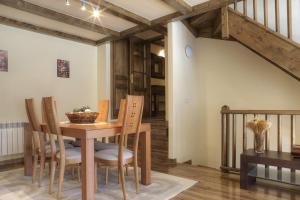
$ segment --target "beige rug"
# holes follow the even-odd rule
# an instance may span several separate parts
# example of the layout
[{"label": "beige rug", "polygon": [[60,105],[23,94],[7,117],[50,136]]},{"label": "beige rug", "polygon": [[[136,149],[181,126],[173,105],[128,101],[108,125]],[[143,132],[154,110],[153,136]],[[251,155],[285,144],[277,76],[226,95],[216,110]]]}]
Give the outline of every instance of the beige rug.
[{"label": "beige rug", "polygon": [[[173,197],[192,186],[197,182],[192,180],[191,180],[165,174],[156,172],[152,173],[153,184],[146,186],[141,185],[141,190],[139,194],[135,194],[135,189],[133,176],[133,172],[129,170],[129,176],[126,177],[126,186],[128,195],[128,199],[135,200],[167,200]],[[48,190],[49,180],[45,177],[41,188],[31,184],[31,177],[23,177],[23,169],[18,169],[0,173],[0,200],[51,200],[56,199],[55,194],[49,195]],[[122,194],[120,186],[117,181],[116,171],[111,171],[109,177],[109,184],[104,186],[103,181],[104,175],[103,170],[99,170],[99,190],[95,195],[95,200],[115,200],[122,199]],[[79,182],[71,176],[70,169],[66,173],[63,188],[62,199],[73,200],[81,199],[81,188]],[[56,184],[54,189],[57,189]]]}]

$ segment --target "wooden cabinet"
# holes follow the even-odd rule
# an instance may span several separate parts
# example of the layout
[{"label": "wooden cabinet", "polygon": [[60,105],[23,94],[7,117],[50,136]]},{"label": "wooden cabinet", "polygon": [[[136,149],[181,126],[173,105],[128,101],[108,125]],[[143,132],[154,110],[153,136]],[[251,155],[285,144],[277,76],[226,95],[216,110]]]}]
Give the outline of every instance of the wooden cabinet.
[{"label": "wooden cabinet", "polygon": [[151,54],[151,76],[152,78],[165,79],[165,59],[162,57],[160,57],[154,54]]},{"label": "wooden cabinet", "polygon": [[112,59],[111,63],[112,85],[112,113],[113,117],[116,117],[119,110],[119,104],[121,99],[126,97],[127,94],[138,95],[142,95],[145,97],[144,108],[144,117],[150,117],[151,105],[150,93],[151,91],[151,85],[150,81],[151,77],[150,54],[150,44],[138,38],[133,37],[129,39],[124,39],[112,42],[111,59]]}]

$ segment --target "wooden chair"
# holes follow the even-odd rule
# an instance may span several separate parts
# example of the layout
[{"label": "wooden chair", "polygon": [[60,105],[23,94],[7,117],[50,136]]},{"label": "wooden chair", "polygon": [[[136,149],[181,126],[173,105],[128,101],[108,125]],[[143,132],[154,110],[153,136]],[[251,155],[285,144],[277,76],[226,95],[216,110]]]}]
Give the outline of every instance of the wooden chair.
[{"label": "wooden chair", "polygon": [[39,186],[41,186],[41,182],[43,174],[44,167],[46,159],[45,146],[44,140],[41,138],[45,137],[41,131],[41,124],[40,124],[35,111],[34,104],[34,99],[30,98],[32,99],[25,99],[25,103],[26,111],[30,126],[32,130],[33,144],[33,168],[32,179],[32,183],[36,183],[36,172],[39,159],[40,157],[40,171],[39,182]]},{"label": "wooden chair", "polygon": [[97,121],[103,122],[107,122],[108,121],[109,105],[109,100],[100,100],[98,104],[98,110],[99,114],[96,120]]},{"label": "wooden chair", "polygon": [[[128,95],[126,99],[126,106],[122,129],[118,145],[118,148],[99,151],[95,153],[95,190],[97,190],[97,165],[99,164],[103,166],[112,167],[118,167],[118,171],[123,193],[124,200],[128,199],[127,198],[125,186],[125,179],[124,168],[129,164],[133,164],[134,168],[135,181],[136,187],[136,192],[139,193],[139,187],[138,164],[138,158],[137,160],[138,152],[139,132],[140,128],[143,110],[144,98],[143,96],[134,96]],[[133,152],[124,147],[124,143],[125,137],[129,134],[131,134],[134,133],[134,137]]]},{"label": "wooden chair", "polygon": [[[42,100],[42,110],[44,115],[45,121],[49,130],[52,155],[50,170],[50,193],[54,192],[53,191],[54,179],[56,164],[57,161],[59,165],[58,189],[57,195],[57,199],[60,199],[61,194],[65,168],[66,165],[77,165],[81,163],[81,155],[80,148],[65,149],[65,145],[61,131],[59,127],[59,122],[57,118],[57,114],[54,102],[52,97],[44,97]],[[56,134],[59,145],[59,150],[57,153],[54,137]]]}]

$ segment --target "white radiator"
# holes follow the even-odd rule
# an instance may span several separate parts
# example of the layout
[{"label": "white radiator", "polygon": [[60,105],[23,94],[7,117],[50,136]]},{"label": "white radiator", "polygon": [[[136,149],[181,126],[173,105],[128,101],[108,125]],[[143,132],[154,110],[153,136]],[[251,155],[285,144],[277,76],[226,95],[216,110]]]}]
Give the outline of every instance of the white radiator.
[{"label": "white radiator", "polygon": [[22,122],[7,122],[3,123],[0,123],[0,161],[9,160],[23,157],[24,147],[24,123]]}]

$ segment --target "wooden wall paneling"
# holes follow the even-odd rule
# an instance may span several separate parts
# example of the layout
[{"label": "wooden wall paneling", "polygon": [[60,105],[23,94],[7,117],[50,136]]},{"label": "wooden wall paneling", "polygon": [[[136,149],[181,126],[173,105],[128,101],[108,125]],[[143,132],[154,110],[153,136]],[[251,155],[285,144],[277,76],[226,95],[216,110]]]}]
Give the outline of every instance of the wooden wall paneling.
[{"label": "wooden wall paneling", "polygon": [[112,82],[111,86],[112,94],[112,117],[115,118],[117,117],[119,110],[119,106],[121,99],[124,99],[129,92],[129,82],[130,78],[129,63],[129,43],[127,39],[123,39],[121,40],[113,41],[112,43],[111,54],[111,66]]},{"label": "wooden wall paneling", "polygon": [[221,10],[221,17],[222,29],[221,27],[222,31],[222,38],[224,39],[228,39],[229,37],[229,33],[228,18],[228,6],[224,7]]}]

